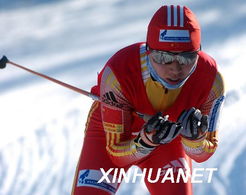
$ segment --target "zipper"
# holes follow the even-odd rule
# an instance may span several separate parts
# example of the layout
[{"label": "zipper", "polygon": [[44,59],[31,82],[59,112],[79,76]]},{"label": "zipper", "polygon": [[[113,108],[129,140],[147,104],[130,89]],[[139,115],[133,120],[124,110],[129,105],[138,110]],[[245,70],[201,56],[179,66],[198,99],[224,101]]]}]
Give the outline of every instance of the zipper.
[{"label": "zipper", "polygon": [[169,93],[168,92],[168,88],[165,88],[165,94]]}]

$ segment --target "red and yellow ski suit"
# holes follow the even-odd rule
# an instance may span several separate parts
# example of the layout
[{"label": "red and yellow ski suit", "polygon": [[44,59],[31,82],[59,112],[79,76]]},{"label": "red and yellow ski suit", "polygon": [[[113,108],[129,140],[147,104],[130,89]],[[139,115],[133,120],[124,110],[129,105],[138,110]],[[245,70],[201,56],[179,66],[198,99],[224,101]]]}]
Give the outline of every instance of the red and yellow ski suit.
[{"label": "red and yellow ski suit", "polygon": [[[152,79],[146,64],[148,59],[145,43],[136,43],[120,50],[116,54],[112,56],[98,76],[98,85],[92,88],[92,92],[100,96],[104,103],[94,102],[89,113],[87,122],[83,147],[77,169],[74,182],[73,191],[73,195],[86,194],[114,194],[119,186],[119,184],[98,185],[92,182],[85,182],[84,177],[92,178],[90,181],[96,181],[100,175],[100,168],[107,170],[111,168],[123,168],[126,170],[133,165],[143,168],[153,168],[152,176],[156,173],[158,168],[164,169],[168,167],[188,169],[186,168],[191,168],[191,159],[200,162],[205,161],[212,156],[216,149],[218,141],[217,134],[218,130],[217,125],[219,114],[224,98],[224,86],[223,79],[217,68],[216,62],[204,52],[200,51],[197,66],[195,71],[181,88],[171,90],[167,89],[159,83]],[[157,147],[152,151],[145,151],[137,150],[134,140],[142,128],[145,121],[133,113],[136,112],[152,115],[159,111],[169,115],[169,120],[176,121],[181,112],[185,109],[189,109],[193,107],[201,110],[202,114],[209,114],[209,129],[205,137],[199,140],[192,141],[179,136],[170,143],[161,145]],[[164,182],[149,183],[146,178],[145,182],[147,187],[151,194],[155,195],[160,194],[171,195],[175,194],[180,195],[192,195],[192,187],[190,182],[186,183],[182,182],[178,183]]]}]

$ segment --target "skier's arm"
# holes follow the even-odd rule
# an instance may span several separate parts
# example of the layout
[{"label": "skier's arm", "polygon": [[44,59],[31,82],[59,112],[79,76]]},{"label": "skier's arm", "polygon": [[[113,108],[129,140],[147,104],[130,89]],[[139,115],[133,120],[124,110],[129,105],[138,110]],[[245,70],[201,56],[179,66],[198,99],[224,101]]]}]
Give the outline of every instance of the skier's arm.
[{"label": "skier's arm", "polygon": [[101,104],[102,116],[102,120],[105,133],[106,137],[106,149],[109,155],[113,162],[119,166],[125,166],[133,162],[140,160],[151,152],[151,148],[147,148],[141,151],[139,151],[135,141],[131,134],[132,112],[133,109],[131,105],[122,93],[120,85],[115,76],[109,67],[106,67],[103,73],[100,86],[100,92],[103,103]]},{"label": "skier's arm", "polygon": [[182,137],[182,143],[187,154],[189,156],[194,160],[198,162],[202,162],[205,161],[213,155],[218,145],[218,128],[217,124],[219,119],[220,112],[223,103],[225,90],[224,89],[224,84],[222,76],[218,71],[214,83],[206,102],[204,103],[200,109],[203,115],[208,115],[209,122],[208,126],[208,130],[205,136],[197,140],[192,140]]}]

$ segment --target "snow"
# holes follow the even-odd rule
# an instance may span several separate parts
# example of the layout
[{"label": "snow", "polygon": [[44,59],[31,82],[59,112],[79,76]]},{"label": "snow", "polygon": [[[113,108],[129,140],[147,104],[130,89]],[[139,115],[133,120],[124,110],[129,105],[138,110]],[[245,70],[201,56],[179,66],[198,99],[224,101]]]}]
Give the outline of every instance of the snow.
[{"label": "snow", "polygon": [[[6,1],[0,0],[0,33],[1,37],[0,48],[0,55],[5,55],[13,61],[88,91],[96,82],[97,74],[111,55],[121,48],[133,43],[145,40],[146,29],[151,16],[163,2],[159,0],[154,1],[142,0],[133,1],[129,0],[96,0],[44,1],[36,0],[31,3],[27,1]],[[92,100],[84,96],[32,75],[9,65],[6,69],[0,71],[0,187],[0,195],[9,195],[16,194],[25,195],[70,194],[73,177],[82,146],[86,119]],[[246,2],[242,0],[235,1],[225,0],[222,4],[219,0],[195,1],[184,0],[181,4],[185,4],[195,12],[202,26],[202,49],[215,58],[225,78],[227,90],[227,96],[220,123],[220,141],[218,149],[211,159],[201,164],[194,163],[194,167],[211,168],[219,168],[215,174],[211,184],[194,184],[195,194],[225,195],[246,194],[246,177],[244,173],[246,166],[246,137],[245,132],[246,122],[244,114],[246,101],[245,53],[246,49],[245,23],[246,15]],[[117,194],[149,194],[144,184],[140,182],[135,184],[122,184]],[[166,0],[166,4],[177,4],[181,1]]]}]

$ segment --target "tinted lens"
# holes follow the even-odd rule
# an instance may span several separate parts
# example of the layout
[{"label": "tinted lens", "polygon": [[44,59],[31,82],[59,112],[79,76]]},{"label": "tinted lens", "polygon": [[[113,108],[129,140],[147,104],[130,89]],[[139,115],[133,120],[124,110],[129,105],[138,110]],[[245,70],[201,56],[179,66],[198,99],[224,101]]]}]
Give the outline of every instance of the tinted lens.
[{"label": "tinted lens", "polygon": [[197,57],[198,53],[197,55],[197,51],[195,52],[188,52],[178,53],[176,56],[176,58],[180,64],[187,65],[191,65],[195,64]]},{"label": "tinted lens", "polygon": [[176,60],[182,65],[192,65],[196,62],[197,56],[197,52],[186,52],[180,53],[174,54],[176,53],[166,52],[162,51],[152,50],[151,54],[154,59],[154,61],[160,64],[169,64]]},{"label": "tinted lens", "polygon": [[176,58],[179,63],[179,64],[184,65],[191,65],[195,64],[197,58],[197,54],[195,57],[185,57],[178,55],[177,54]]},{"label": "tinted lens", "polygon": [[175,59],[175,56],[171,54],[164,52],[166,53],[159,51],[152,51],[151,56],[153,57],[154,61],[160,64],[168,64],[172,63]]}]

